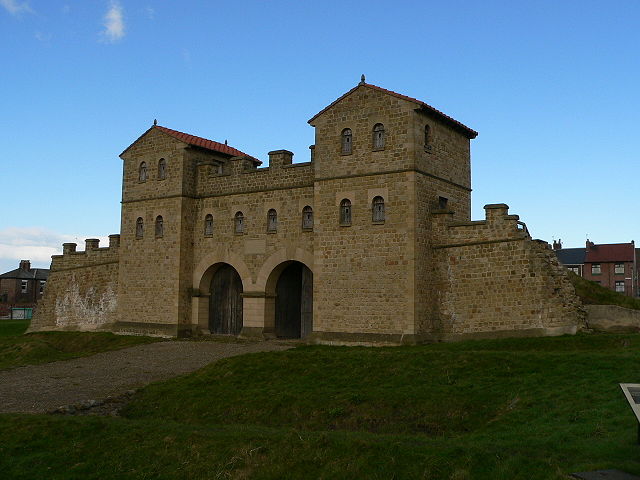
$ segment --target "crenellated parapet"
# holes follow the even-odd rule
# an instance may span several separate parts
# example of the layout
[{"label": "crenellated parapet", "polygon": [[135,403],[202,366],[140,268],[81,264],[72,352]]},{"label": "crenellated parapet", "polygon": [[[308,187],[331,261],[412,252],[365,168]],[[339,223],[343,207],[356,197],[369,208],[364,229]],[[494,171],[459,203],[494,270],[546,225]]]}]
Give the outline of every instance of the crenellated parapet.
[{"label": "crenellated parapet", "polygon": [[440,248],[453,246],[502,241],[506,241],[530,238],[526,225],[520,221],[518,215],[510,215],[508,211],[509,207],[505,204],[489,204],[484,206],[485,212],[485,220],[460,222],[453,220],[454,212],[449,210],[441,210],[433,212],[433,224],[436,235],[435,247]]},{"label": "crenellated parapet", "polygon": [[293,153],[287,150],[277,150],[269,152],[269,167],[258,167],[252,157],[233,157],[223,163],[214,161],[200,161],[197,165],[197,195],[201,197],[228,195],[253,192],[306,187],[313,185],[314,177],[314,162],[293,163]]},{"label": "crenellated parapet", "polygon": [[109,243],[108,247],[99,247],[100,240],[95,238],[85,239],[85,251],[77,251],[77,243],[63,243],[63,255],[52,255],[51,272],[56,271],[74,269],[110,263],[117,263],[120,244],[120,234],[113,234],[109,236]]}]

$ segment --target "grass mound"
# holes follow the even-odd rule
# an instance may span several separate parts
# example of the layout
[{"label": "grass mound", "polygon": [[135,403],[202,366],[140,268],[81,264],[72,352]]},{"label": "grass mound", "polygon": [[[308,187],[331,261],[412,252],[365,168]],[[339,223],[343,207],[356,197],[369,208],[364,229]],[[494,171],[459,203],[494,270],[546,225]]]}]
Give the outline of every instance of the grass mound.
[{"label": "grass mound", "polygon": [[601,286],[594,282],[587,280],[572,272],[568,272],[570,280],[574,286],[577,294],[581,299],[584,304],[611,305],[615,305],[626,308],[640,310],[640,299],[630,297]]},{"label": "grass mound", "polygon": [[121,418],[109,418],[0,415],[0,469],[10,478],[227,478],[232,479],[363,478],[382,479],[423,478],[446,479],[566,479],[569,472],[616,468],[640,475],[635,419],[618,386],[618,382],[640,382],[640,335],[582,334],[567,337],[488,340],[411,347],[375,348],[306,346],[282,352],[259,353],[226,359],[171,381],[153,384],[136,394]]},{"label": "grass mound", "polygon": [[22,335],[28,326],[29,321],[10,321],[0,320],[0,369],[9,368],[24,365],[37,364],[86,356],[105,351],[118,349],[136,345],[157,341],[159,339],[139,336],[121,336],[105,332],[92,333],[88,332],[42,332]]}]

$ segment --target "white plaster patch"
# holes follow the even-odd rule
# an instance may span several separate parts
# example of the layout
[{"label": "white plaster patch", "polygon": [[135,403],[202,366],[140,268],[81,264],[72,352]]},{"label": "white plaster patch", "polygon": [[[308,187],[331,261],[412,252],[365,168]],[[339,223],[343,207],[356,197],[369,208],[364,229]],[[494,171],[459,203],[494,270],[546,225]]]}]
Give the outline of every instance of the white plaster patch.
[{"label": "white plaster patch", "polygon": [[111,315],[116,311],[117,303],[117,296],[110,284],[104,292],[99,293],[95,287],[89,287],[84,294],[80,294],[79,287],[74,278],[72,285],[61,298],[56,298],[55,311],[55,320],[56,326],[61,327],[74,326],[81,330],[88,330],[95,329],[102,325],[109,323]]}]

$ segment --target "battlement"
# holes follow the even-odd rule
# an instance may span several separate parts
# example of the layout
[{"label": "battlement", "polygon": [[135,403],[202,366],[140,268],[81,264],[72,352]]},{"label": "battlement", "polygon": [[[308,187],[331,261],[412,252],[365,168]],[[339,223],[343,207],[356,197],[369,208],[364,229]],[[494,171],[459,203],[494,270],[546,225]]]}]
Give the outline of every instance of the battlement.
[{"label": "battlement", "polygon": [[454,212],[449,210],[440,210],[433,212],[434,230],[437,234],[437,247],[442,247],[499,241],[516,240],[530,238],[526,225],[519,220],[519,215],[508,215],[508,204],[489,204],[484,206],[485,212],[485,220],[459,222],[453,221]]},{"label": "battlement", "polygon": [[85,239],[85,251],[77,251],[77,244],[72,242],[63,244],[63,255],[52,255],[51,271],[57,271],[66,270],[98,265],[110,263],[114,263],[118,261],[118,253],[120,245],[120,234],[113,234],[109,236],[109,247],[99,247],[100,240],[95,238]]},{"label": "battlement", "polygon": [[313,185],[314,175],[314,162],[293,163],[293,153],[287,150],[277,150],[269,152],[269,167],[257,167],[250,157],[232,157],[226,164],[222,165],[211,162],[199,162],[197,166],[197,195],[203,197],[279,189],[298,188]]}]

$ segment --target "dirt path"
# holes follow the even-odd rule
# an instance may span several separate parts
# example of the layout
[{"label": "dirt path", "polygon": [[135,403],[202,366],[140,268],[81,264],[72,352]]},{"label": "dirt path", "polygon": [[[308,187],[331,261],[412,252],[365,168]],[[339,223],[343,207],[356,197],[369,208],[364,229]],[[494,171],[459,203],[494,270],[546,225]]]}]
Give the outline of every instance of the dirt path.
[{"label": "dirt path", "polygon": [[204,342],[171,341],[141,345],[120,350],[100,353],[93,356],[32,366],[26,366],[0,372],[0,413],[16,412],[33,413],[49,412],[61,406],[79,404],[102,400],[108,397],[120,397],[129,391],[155,381],[166,379],[194,371],[212,362],[223,358],[255,352],[285,350],[292,346],[274,342],[238,343]]}]

